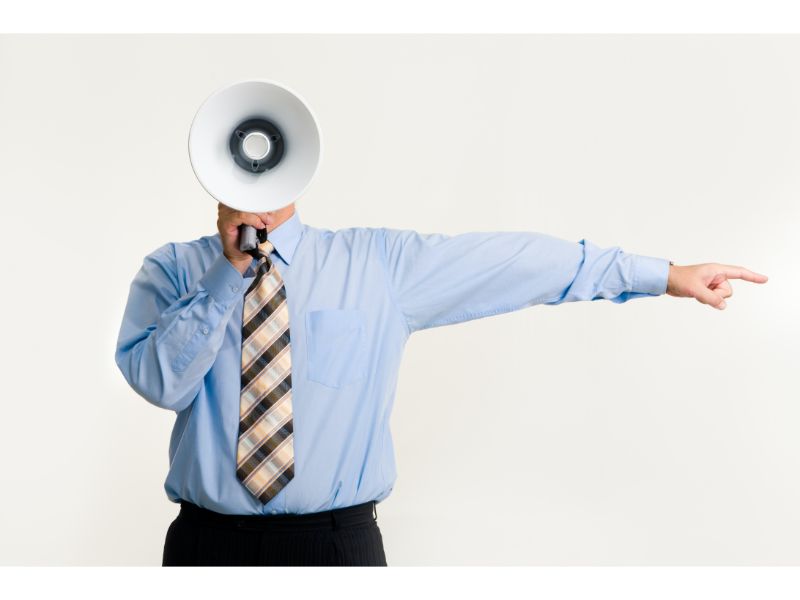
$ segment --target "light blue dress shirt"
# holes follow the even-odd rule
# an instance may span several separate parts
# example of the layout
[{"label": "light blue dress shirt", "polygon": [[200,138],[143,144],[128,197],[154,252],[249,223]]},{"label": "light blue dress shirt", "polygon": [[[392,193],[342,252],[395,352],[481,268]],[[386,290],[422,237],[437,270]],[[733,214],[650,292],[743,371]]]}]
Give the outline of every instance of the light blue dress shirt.
[{"label": "light blue dress shirt", "polygon": [[164,484],[168,498],[175,503],[182,499],[214,511],[231,514],[310,513],[387,498],[397,477],[389,423],[404,344],[413,332],[521,309],[532,305],[603,299],[620,303],[636,297],[661,295],[666,291],[669,263],[664,259],[627,253],[616,247],[602,249],[585,240],[573,242],[534,232],[472,232],[451,236],[385,228],[352,228],[334,231],[303,225],[297,213],[269,233],[275,263],[284,280],[290,317],[295,465],[295,478],[264,506],[236,478],[235,456],[239,423],[242,297],[255,276],[252,265],[243,277],[223,255],[220,238],[215,234],[184,243],[168,243],[147,256],[132,283],[115,354],[116,363],[133,389],[150,403],[177,413],[169,447],[169,470]]}]

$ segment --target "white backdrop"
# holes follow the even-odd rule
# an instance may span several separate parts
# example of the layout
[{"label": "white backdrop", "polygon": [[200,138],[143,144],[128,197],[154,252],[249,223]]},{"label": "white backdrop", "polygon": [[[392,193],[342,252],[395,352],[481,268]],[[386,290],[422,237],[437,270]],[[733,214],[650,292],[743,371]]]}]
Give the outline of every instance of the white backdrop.
[{"label": "white backdrop", "polygon": [[[295,88],[311,104],[322,126],[326,152],[317,178],[297,207],[304,222],[320,227],[385,226],[449,233],[477,230],[532,230],[688,263],[714,261],[741,264],[771,276],[765,287],[734,282],[735,295],[724,312],[672,297],[540,307],[414,334],[407,345],[392,423],[400,479],[378,513],[390,565],[553,564],[800,564],[800,409],[796,371],[798,348],[796,233],[800,224],[800,38],[788,36],[6,36],[0,37],[0,181],[2,185],[3,337],[2,502],[0,510],[0,564],[159,564],[166,527],[178,511],[162,491],[173,413],[152,407],[130,390],[113,362],[114,347],[128,287],[144,255],[165,242],[189,240],[215,231],[216,205],[196,182],[186,154],[186,137],[195,110],[211,91],[236,80],[268,77]],[[494,431],[503,463],[468,453],[476,427]],[[477,356],[494,376],[481,381],[469,378],[476,350],[501,347]],[[476,466],[489,477],[476,489],[467,476]]]}]

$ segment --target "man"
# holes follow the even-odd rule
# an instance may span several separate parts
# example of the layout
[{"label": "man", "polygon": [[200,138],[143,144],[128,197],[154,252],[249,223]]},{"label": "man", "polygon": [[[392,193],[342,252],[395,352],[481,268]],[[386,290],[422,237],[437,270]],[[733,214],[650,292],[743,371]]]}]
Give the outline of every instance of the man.
[{"label": "man", "polygon": [[[732,293],[729,278],[764,284],[768,277],[738,267],[715,263],[676,267],[664,259],[626,253],[617,247],[602,249],[585,240],[576,243],[533,232],[466,233],[453,236],[383,228],[319,229],[302,224],[293,204],[276,211],[256,214],[238,212],[220,203],[217,234],[189,242],[166,244],[147,256],[132,284],[117,344],[116,361],[129,384],[150,403],[177,413],[169,446],[170,468],[164,485],[169,499],[182,505],[165,538],[163,565],[387,565],[375,505],[390,495],[396,474],[389,420],[404,343],[412,332],[544,304],[603,299],[619,303],[635,298],[665,294],[692,298],[720,310]],[[244,223],[268,232],[268,238],[251,255],[238,250],[238,227]]]}]

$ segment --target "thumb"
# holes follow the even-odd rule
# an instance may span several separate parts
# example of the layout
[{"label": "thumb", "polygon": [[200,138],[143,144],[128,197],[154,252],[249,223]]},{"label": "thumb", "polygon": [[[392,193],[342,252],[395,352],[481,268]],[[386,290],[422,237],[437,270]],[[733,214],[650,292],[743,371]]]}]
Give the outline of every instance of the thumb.
[{"label": "thumb", "polygon": [[692,290],[692,295],[700,302],[721,310],[726,307],[726,303],[723,297],[718,293],[705,287],[697,287]]}]

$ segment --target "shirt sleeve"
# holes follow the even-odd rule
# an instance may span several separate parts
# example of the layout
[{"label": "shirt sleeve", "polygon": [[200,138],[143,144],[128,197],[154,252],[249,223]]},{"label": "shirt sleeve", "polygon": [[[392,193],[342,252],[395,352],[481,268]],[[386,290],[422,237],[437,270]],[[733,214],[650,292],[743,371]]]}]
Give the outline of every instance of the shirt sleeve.
[{"label": "shirt sleeve", "polygon": [[423,234],[414,231],[384,228],[385,259],[389,284],[397,305],[405,318],[410,332],[511,311],[538,304],[553,305],[572,301],[607,299],[618,304],[637,297],[655,296],[665,293],[668,279],[669,260],[627,253],[618,247],[601,248],[585,239],[573,242],[536,232],[472,232],[455,235]]},{"label": "shirt sleeve", "polygon": [[179,295],[177,264],[174,244],[167,244],[146,257],[131,284],[117,343],[115,360],[126,380],[137,393],[156,406],[177,411],[183,410],[192,403],[223,342],[225,327],[243,290],[245,278],[223,255],[219,256],[188,293]]}]

